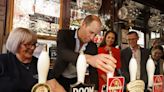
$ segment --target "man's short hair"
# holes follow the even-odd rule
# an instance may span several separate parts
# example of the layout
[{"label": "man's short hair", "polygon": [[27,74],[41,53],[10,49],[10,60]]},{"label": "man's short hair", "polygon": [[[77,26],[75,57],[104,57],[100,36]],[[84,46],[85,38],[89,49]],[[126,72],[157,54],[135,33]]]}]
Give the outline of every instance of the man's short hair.
[{"label": "man's short hair", "polygon": [[133,31],[130,31],[130,33],[129,31],[127,35],[135,34],[138,38],[139,37],[137,32]]},{"label": "man's short hair", "polygon": [[99,17],[95,15],[90,15],[86,16],[83,22],[87,25],[89,25],[91,22],[96,21],[100,23],[101,25],[101,21]]}]

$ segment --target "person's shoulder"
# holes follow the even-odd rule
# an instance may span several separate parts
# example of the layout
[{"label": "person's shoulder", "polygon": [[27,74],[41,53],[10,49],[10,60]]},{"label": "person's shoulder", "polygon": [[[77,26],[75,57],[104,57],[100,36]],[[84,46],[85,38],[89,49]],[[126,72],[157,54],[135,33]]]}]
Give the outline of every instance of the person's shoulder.
[{"label": "person's shoulder", "polygon": [[64,37],[62,36],[67,37],[65,36],[69,37],[76,34],[75,33],[76,30],[64,29],[60,30],[59,30],[57,35],[60,37]]},{"label": "person's shoulder", "polygon": [[59,33],[69,33],[77,31],[76,30],[64,29],[62,29],[57,32]]},{"label": "person's shoulder", "polygon": [[[8,56],[10,55],[7,53],[4,54],[0,54],[0,73],[2,70],[1,71],[2,67],[4,70],[4,67],[7,65],[11,65],[9,62],[9,58],[12,58]],[[13,65],[12,64],[12,66],[13,66]]]},{"label": "person's shoulder", "polygon": [[141,47],[139,48],[145,52],[150,52],[150,50],[146,48]]},{"label": "person's shoulder", "polygon": [[38,58],[34,56],[33,56],[32,57],[32,61],[36,62],[37,64]]},{"label": "person's shoulder", "polygon": [[98,50],[100,50],[104,49],[104,47],[98,47]]},{"label": "person's shoulder", "polygon": [[102,47],[98,47],[98,53],[101,53],[105,51],[104,47],[105,49],[105,46]]},{"label": "person's shoulder", "polygon": [[91,42],[88,43],[89,46],[96,46],[97,48],[97,44],[91,41]]},{"label": "person's shoulder", "polygon": [[113,47],[112,49],[116,51],[120,51],[120,49],[118,48]]},{"label": "person's shoulder", "polygon": [[7,60],[8,56],[8,54],[4,53],[2,54],[0,54],[0,61],[3,61]]},{"label": "person's shoulder", "polygon": [[32,55],[32,59],[37,61],[39,59],[37,57],[33,56]]},{"label": "person's shoulder", "polygon": [[121,52],[127,52],[125,51],[130,50],[130,47],[128,47],[123,49],[122,48]]}]

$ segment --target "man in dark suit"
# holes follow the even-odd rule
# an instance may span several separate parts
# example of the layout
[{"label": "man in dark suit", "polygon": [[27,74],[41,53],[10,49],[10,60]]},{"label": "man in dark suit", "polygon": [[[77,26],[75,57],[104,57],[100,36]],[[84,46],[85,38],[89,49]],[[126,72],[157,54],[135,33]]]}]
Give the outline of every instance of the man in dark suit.
[{"label": "man in dark suit", "polygon": [[131,57],[132,59],[132,54],[134,54],[134,56],[137,62],[137,72],[136,79],[139,80],[143,80],[145,84],[145,88],[148,89],[146,88],[147,86],[148,80],[146,68],[146,64],[149,56],[149,50],[141,47],[137,44],[137,42],[139,38],[138,34],[136,32],[132,31],[127,34],[127,38],[129,46],[129,47],[126,48],[121,51],[121,60],[122,68],[121,68],[123,75],[125,78],[126,84],[130,82],[129,64]]},{"label": "man in dark suit", "polygon": [[96,44],[92,42],[93,38],[95,37],[95,35],[101,31],[101,27],[102,25],[100,20],[97,16],[93,15],[88,15],[84,20],[81,26],[78,30],[61,30],[58,32],[57,41],[57,59],[56,63],[54,67],[54,72],[55,77],[62,86],[69,92],[70,86],[70,84],[73,84],[77,82],[77,81],[76,62],[80,51],[84,51],[84,54],[87,62],[90,66],[89,67],[89,82],[96,85],[95,90],[99,89],[98,88],[98,83],[97,72],[95,68],[98,68],[106,72],[113,71],[114,71],[116,60],[113,60],[109,55],[105,54],[98,54],[97,56],[97,48]]}]

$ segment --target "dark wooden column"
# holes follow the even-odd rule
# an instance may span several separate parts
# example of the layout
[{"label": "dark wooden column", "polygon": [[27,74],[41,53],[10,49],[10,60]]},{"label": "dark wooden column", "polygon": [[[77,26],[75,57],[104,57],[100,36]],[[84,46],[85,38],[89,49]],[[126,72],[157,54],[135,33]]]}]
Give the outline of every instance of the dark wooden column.
[{"label": "dark wooden column", "polygon": [[60,9],[60,29],[68,29],[70,25],[70,11],[71,3],[70,5],[71,0],[60,0],[61,4]]},{"label": "dark wooden column", "polygon": [[6,27],[5,29],[6,26],[6,22],[7,12],[7,0],[2,0],[0,3],[0,53],[2,53],[3,44],[4,42],[3,43],[4,39]]},{"label": "dark wooden column", "polygon": [[101,15],[106,15],[104,14],[110,15],[110,20],[109,24],[108,24],[111,30],[113,30],[115,20],[117,19],[117,15],[115,13],[115,6],[114,8],[115,3],[114,0],[102,0],[102,5],[99,11],[100,16]]}]

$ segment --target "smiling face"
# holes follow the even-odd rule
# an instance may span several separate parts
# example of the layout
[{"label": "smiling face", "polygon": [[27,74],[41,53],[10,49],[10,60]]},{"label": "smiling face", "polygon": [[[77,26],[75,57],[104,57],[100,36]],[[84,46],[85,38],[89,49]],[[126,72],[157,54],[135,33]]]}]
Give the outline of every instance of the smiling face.
[{"label": "smiling face", "polygon": [[7,40],[6,44],[6,48],[7,48],[9,52],[11,52],[16,55],[16,56],[19,60],[20,61],[24,63],[28,63],[31,62],[32,56],[34,51],[36,47],[37,39],[37,35],[32,31],[28,29],[20,27],[17,28],[11,32]]},{"label": "smiling face", "polygon": [[36,42],[29,42],[27,43],[21,43],[19,46],[17,53],[21,58],[21,59],[26,60],[27,59],[31,59],[33,55],[33,53],[36,47]]},{"label": "smiling face", "polygon": [[151,51],[152,57],[155,61],[157,61],[162,57],[163,53],[160,49],[155,49]]},{"label": "smiling face", "polygon": [[134,48],[138,46],[137,43],[138,39],[139,39],[137,35],[134,33],[130,34],[127,35],[127,39],[129,46],[132,46],[130,47]]},{"label": "smiling face", "polygon": [[108,46],[112,46],[114,44],[115,38],[115,34],[111,32],[109,32],[106,37],[105,39],[107,47]]}]

